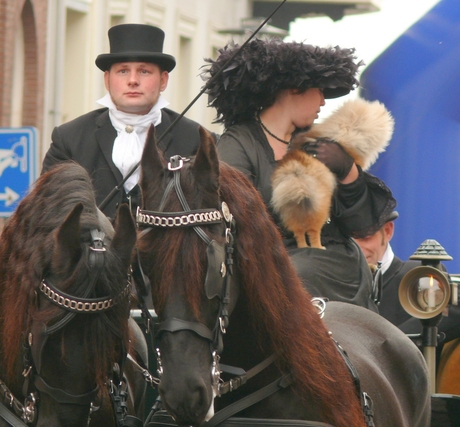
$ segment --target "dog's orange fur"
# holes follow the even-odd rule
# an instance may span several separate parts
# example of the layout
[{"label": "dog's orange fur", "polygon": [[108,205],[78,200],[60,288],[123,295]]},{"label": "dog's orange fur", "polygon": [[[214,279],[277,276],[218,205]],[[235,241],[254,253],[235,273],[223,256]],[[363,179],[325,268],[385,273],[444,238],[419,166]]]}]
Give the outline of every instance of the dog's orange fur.
[{"label": "dog's orange fur", "polygon": [[335,177],[323,163],[302,151],[298,149],[288,150],[288,152],[279,163],[272,177],[273,193],[272,204],[275,211],[279,213],[285,227],[293,232],[299,248],[307,247],[305,234],[308,235],[310,246],[314,248],[326,249],[321,245],[321,229],[329,217],[332,197],[336,184]]}]

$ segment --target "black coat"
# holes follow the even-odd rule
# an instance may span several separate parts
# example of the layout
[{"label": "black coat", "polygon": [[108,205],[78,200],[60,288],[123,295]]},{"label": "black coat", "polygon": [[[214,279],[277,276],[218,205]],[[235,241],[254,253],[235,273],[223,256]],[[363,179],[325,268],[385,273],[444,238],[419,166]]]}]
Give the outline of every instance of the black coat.
[{"label": "black coat", "polygon": [[389,267],[383,275],[383,287],[381,301],[379,307],[379,313],[388,320],[395,325],[398,325],[413,317],[406,312],[399,302],[399,297],[398,293],[399,289],[399,285],[404,275],[412,269],[421,265],[420,261],[403,261],[395,256]]},{"label": "black coat", "polygon": [[[77,118],[54,129],[52,135],[52,142],[43,162],[42,174],[57,163],[69,160],[73,160],[81,165],[87,170],[91,177],[95,191],[98,206],[116,186],[120,184],[123,178],[121,173],[112,161],[112,150],[117,133],[110,120],[107,107],[90,112]],[[180,155],[185,157],[195,154],[200,140],[197,123],[182,117],[175,126],[160,142],[159,147],[164,151],[167,159],[173,155]],[[155,130],[158,139],[169,126],[179,115],[173,111],[168,109],[162,109],[162,123]],[[125,192],[122,188],[102,211],[110,218],[114,218],[118,204],[124,200]]]}]

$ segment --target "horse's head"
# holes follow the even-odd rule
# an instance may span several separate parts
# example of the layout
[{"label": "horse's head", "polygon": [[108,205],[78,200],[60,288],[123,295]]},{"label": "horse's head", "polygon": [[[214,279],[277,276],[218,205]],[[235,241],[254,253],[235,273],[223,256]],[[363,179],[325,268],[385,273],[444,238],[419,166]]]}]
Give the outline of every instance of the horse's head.
[{"label": "horse's head", "polygon": [[[106,226],[81,232],[80,221],[83,205],[78,203],[56,233],[56,245],[53,252],[51,268],[40,284],[37,303],[40,308],[31,324],[30,336],[31,365],[34,369],[34,384],[39,393],[41,404],[39,415],[46,414],[45,407],[53,408],[53,415],[47,414],[46,426],[53,425],[53,417],[59,425],[83,425],[76,415],[81,414],[81,421],[87,421],[89,404],[98,405],[97,391],[106,392],[108,378],[112,378],[114,364],[123,365],[128,347],[127,322],[129,311],[130,284],[127,275],[132,247],[135,241],[135,232],[128,207],[124,207],[119,210],[115,232]],[[51,310],[58,315],[45,323],[43,317],[47,318]]]},{"label": "horse's head", "polygon": [[[10,252],[9,259],[0,269],[6,275],[2,280],[2,330],[4,341],[2,355],[10,389],[19,401],[22,396],[22,390],[27,392],[24,420],[36,426],[59,426],[74,427],[87,425],[91,402],[95,406],[101,405],[97,390],[105,391],[115,363],[123,365],[128,345],[128,326],[130,286],[128,276],[131,254],[136,238],[136,231],[128,206],[119,209],[114,229],[108,220],[96,207],[90,181],[80,168],[75,165],[48,173],[40,178],[34,189],[21,204],[6,227],[0,252],[2,263],[6,260],[5,253]],[[21,275],[18,270],[28,265],[28,269]],[[4,285],[16,287],[16,294]],[[19,367],[24,370],[22,376],[16,372]]]},{"label": "horse's head", "polygon": [[216,394],[219,377],[218,366],[218,355],[222,347],[222,337],[237,298],[237,289],[232,270],[234,220],[224,201],[220,200],[219,189],[219,165],[214,141],[208,132],[201,128],[201,145],[194,159],[186,159],[174,155],[167,164],[156,147],[152,132],[150,132],[141,162],[141,185],[145,209],[138,211],[137,220],[140,227],[146,227],[140,236],[139,244],[141,264],[151,283],[153,303],[160,322],[156,332],[156,341],[161,382],[159,388],[163,403],[179,425],[199,425],[213,414],[213,399]]}]

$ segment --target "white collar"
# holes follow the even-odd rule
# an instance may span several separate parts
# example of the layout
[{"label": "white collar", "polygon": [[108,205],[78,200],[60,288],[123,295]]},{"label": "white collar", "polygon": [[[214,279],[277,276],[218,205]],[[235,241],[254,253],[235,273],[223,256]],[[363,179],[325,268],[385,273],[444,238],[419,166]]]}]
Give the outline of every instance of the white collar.
[{"label": "white collar", "polygon": [[381,268],[382,274],[386,272],[391,264],[394,258],[394,253],[389,242],[388,241],[387,247],[381,261],[382,263]]}]

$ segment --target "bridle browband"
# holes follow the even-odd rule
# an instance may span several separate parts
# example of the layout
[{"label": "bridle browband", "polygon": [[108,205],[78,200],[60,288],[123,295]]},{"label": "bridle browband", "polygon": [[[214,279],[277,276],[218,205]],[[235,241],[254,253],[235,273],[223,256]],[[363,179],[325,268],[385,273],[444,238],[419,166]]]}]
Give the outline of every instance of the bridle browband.
[{"label": "bridle browband", "polygon": [[130,292],[131,283],[128,281],[126,286],[117,297],[113,298],[106,297],[98,298],[81,298],[75,297],[57,289],[50,283],[47,284],[44,278],[40,284],[39,289],[51,302],[68,311],[76,313],[86,313],[90,314],[103,312],[113,307],[119,301],[128,296]]}]

